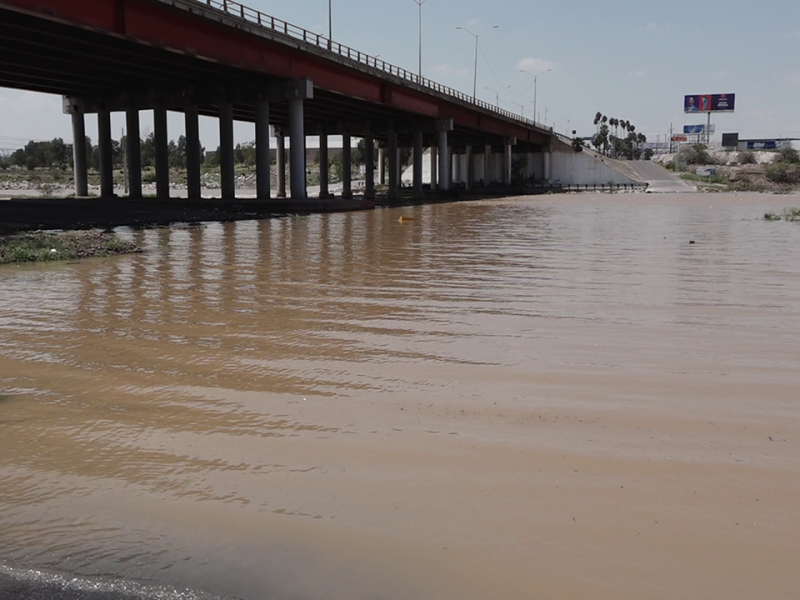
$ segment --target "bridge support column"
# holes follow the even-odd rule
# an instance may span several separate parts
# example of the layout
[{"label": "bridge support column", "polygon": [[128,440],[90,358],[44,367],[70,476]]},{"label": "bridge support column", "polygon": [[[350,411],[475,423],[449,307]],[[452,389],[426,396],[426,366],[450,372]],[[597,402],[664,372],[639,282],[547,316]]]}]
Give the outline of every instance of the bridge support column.
[{"label": "bridge support column", "polygon": [[413,194],[415,198],[421,198],[423,195],[423,136],[422,131],[414,131],[413,138]]},{"label": "bridge support column", "polygon": [[269,119],[269,102],[263,98],[256,101],[255,110],[255,128],[256,176],[257,198],[261,200],[269,200],[271,196],[271,161]]},{"label": "bridge support column", "polygon": [[437,167],[438,163],[437,154],[437,150],[435,146],[429,146],[430,160],[430,191],[437,189]]},{"label": "bridge support column", "polygon": [[486,143],[484,151],[484,185],[487,186],[491,184],[493,180],[492,165],[492,146]]},{"label": "bridge support column", "polygon": [[325,198],[329,196],[329,187],[328,183],[329,171],[328,148],[328,137],[326,128],[323,126],[322,130],[319,136],[319,173],[320,185],[319,198]]},{"label": "bridge support column", "polygon": [[285,138],[282,131],[277,127],[275,128],[276,146],[277,189],[277,198],[286,198],[286,168],[285,170],[286,157]]},{"label": "bridge support column", "polygon": [[168,200],[170,196],[169,174],[168,138],[167,119],[167,110],[162,106],[157,106],[154,110],[154,127],[156,182],[156,192],[158,199]]},{"label": "bridge support column", "polygon": [[552,181],[551,180],[552,174],[552,155],[550,150],[543,153],[543,179],[548,182]]},{"label": "bridge support column", "polygon": [[448,191],[451,187],[451,155],[448,144],[448,132],[453,130],[453,119],[441,119],[436,122],[436,126],[438,133],[438,153],[439,157],[438,164],[438,189],[441,191]]},{"label": "bridge support column", "polygon": [[398,188],[399,176],[398,169],[398,140],[396,131],[390,131],[388,134],[388,145],[387,149],[388,157],[388,198],[396,198],[398,194]]},{"label": "bridge support column", "polygon": [[365,157],[364,155],[365,169],[365,191],[364,195],[365,199],[371,200],[375,198],[375,184],[374,145],[374,140],[372,132],[368,129],[364,139]]},{"label": "bridge support column", "polygon": [[385,185],[386,181],[385,174],[385,151],[383,146],[379,146],[378,151],[378,165],[379,181],[380,185]]},{"label": "bridge support column", "polygon": [[142,199],[142,178],[141,157],[140,124],[139,111],[135,108],[128,108],[126,111],[126,125],[127,129],[126,142],[126,153],[128,168],[129,190],[129,198],[136,199]]},{"label": "bridge support column", "polygon": [[71,115],[73,134],[73,152],[74,172],[75,192],[76,196],[88,196],[88,172],[86,143],[85,124],[84,114],[76,108]]},{"label": "bridge support column", "polygon": [[199,133],[199,118],[198,107],[195,105],[190,105],[185,108],[184,117],[185,124],[186,146],[187,194],[188,198],[196,200],[201,198],[201,147]]},{"label": "bridge support column", "polygon": [[306,187],[306,169],[304,121],[304,112],[303,99],[294,98],[289,101],[290,123],[290,182],[292,199],[303,199],[307,198]]},{"label": "bridge support column", "polygon": [[503,179],[504,185],[508,186],[511,185],[512,165],[512,143],[509,139],[505,144],[504,155],[504,175]]},{"label": "bridge support column", "polygon": [[111,118],[110,111],[105,108],[101,108],[98,112],[97,116],[98,122],[98,131],[99,163],[101,191],[101,197],[106,198],[113,197],[114,193],[113,178],[113,161],[111,131]]},{"label": "bridge support column", "polygon": [[474,187],[474,178],[473,155],[473,149],[471,145],[467,145],[465,152],[465,179],[466,189],[469,190]]},{"label": "bridge support column", "polygon": [[310,79],[304,78],[291,82],[285,89],[285,94],[289,101],[290,137],[290,175],[291,195],[292,199],[303,199],[307,198],[306,181],[306,148],[304,124],[304,100],[313,99],[313,84]]},{"label": "bridge support column", "polygon": [[233,123],[233,104],[230,102],[222,102],[219,106],[220,148],[220,170],[221,192],[222,199],[230,200],[235,198],[235,165],[234,146]]},{"label": "bridge support column", "polygon": [[342,135],[342,197],[347,199],[352,198],[352,178],[351,176],[352,164],[351,137],[349,131],[345,131]]}]

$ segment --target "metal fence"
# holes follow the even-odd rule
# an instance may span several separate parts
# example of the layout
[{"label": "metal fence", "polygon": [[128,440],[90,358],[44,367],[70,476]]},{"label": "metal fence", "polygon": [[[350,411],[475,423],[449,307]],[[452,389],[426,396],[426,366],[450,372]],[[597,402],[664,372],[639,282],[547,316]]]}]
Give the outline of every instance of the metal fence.
[{"label": "metal fence", "polygon": [[325,36],[307,30],[251,8],[233,0],[193,0],[214,9],[221,11],[232,17],[324,50],[359,64],[374,68],[390,75],[473,105],[527,125],[548,129],[539,125],[534,121],[505,110],[416,74],[334,41]]}]

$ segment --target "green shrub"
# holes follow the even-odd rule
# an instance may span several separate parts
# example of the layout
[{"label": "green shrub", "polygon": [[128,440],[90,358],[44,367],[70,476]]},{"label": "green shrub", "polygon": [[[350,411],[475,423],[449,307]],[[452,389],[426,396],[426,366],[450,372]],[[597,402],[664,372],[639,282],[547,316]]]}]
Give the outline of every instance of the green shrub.
[{"label": "green shrub", "polygon": [[681,155],[682,159],[688,164],[693,165],[703,165],[714,164],[714,162],[707,150],[707,147],[703,144],[694,144],[691,148],[682,150]]},{"label": "green shrub", "polygon": [[800,163],[800,154],[794,147],[788,146],[780,149],[777,153],[777,161],[780,162],[790,164],[796,164]]},{"label": "green shrub", "polygon": [[756,155],[752,150],[746,150],[739,153],[739,157],[738,160],[741,165],[753,164],[757,164],[757,159]]},{"label": "green shrub", "polygon": [[777,162],[766,167],[765,172],[765,176],[771,181],[775,183],[786,184],[792,183],[795,178],[794,170],[789,167],[787,163],[781,162]]}]

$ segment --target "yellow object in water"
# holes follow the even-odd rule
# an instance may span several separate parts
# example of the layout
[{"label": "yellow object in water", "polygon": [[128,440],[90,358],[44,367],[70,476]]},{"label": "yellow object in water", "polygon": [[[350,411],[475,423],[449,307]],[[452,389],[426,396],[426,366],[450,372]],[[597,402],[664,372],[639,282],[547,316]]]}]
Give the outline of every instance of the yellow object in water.
[{"label": "yellow object in water", "polygon": [[419,219],[411,217],[401,216],[400,216],[398,220],[400,222],[414,221],[418,221]]}]

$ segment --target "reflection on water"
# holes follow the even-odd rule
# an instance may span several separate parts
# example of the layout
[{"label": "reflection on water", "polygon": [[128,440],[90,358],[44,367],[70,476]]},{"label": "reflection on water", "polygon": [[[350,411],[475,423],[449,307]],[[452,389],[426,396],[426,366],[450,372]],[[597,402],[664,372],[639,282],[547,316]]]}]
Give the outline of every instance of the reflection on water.
[{"label": "reflection on water", "polygon": [[[560,196],[459,203],[355,213],[121,232],[146,250],[140,255],[70,264],[0,268],[0,566],[0,590],[33,571],[45,586],[78,573],[84,582],[139,581],[145,597],[201,598],[203,593],[249,598],[483,598],[487,597],[702,598],[711,587],[727,598],[777,597],[800,584],[791,562],[800,531],[793,513],[800,490],[794,474],[800,447],[796,366],[800,357],[800,227],[758,220],[765,210],[782,210],[786,198],[765,196],[649,195]],[[401,224],[401,213],[419,219]]]}]

